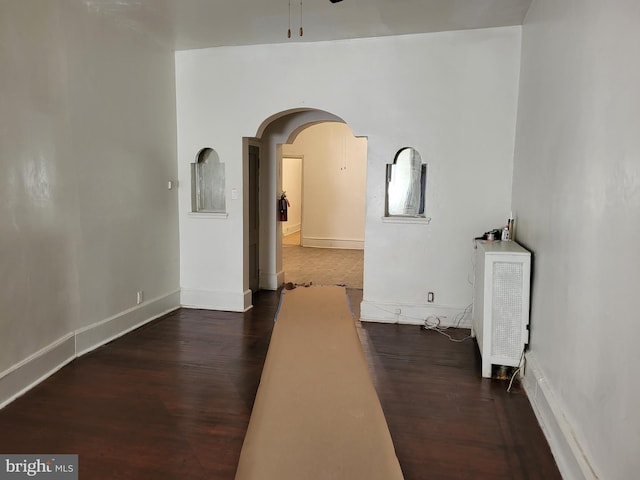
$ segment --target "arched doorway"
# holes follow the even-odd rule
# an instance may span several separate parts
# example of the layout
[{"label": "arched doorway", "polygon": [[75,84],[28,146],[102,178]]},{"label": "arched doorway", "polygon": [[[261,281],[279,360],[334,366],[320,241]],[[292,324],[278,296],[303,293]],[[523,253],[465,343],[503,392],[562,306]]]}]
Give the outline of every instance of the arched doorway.
[{"label": "arched doorway", "polygon": [[[259,203],[255,212],[259,217],[258,268],[260,289],[277,290],[285,281],[285,271],[283,267],[282,244],[282,226],[277,217],[277,201],[282,191],[282,155],[290,154],[297,137],[303,138],[313,132],[312,127],[318,127],[324,124],[329,124],[349,132],[351,138],[364,144],[364,159],[361,171],[362,191],[358,194],[363,201],[366,197],[364,190],[366,162],[366,138],[355,137],[344,120],[330,113],[315,109],[295,109],[272,116],[263,122],[254,138],[245,138],[244,172],[245,204],[249,201],[248,181],[251,173],[248,158],[249,144],[259,146],[259,168],[258,193]],[[315,240],[325,244],[312,246],[335,248],[364,248],[364,205],[361,214],[362,230],[361,238],[341,238],[337,236],[316,236]],[[255,221],[250,212],[245,208],[245,285],[249,287],[250,271],[255,271],[249,252],[249,228]],[[341,144],[337,148],[347,148],[339,158],[332,158],[333,166],[345,179],[356,170],[353,164],[349,169],[349,149]],[[340,216],[340,208],[333,206],[325,208],[334,216]],[[339,200],[347,200],[341,195],[335,195],[343,209],[349,206]],[[326,210],[322,215],[326,224]],[[331,126],[323,125],[327,130],[331,130]],[[356,241],[350,244],[346,240]],[[313,235],[307,235],[308,239]]]}]

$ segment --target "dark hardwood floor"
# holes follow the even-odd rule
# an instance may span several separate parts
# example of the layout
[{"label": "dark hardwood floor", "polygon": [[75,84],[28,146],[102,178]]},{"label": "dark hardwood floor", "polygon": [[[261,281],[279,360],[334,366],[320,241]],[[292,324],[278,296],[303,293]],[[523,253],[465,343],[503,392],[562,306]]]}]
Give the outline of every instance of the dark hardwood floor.
[{"label": "dark hardwood floor", "polygon": [[[78,359],[0,411],[0,453],[78,453],[80,461],[79,477],[83,480],[106,479],[233,479],[269,343],[279,296],[276,292],[259,292],[254,299],[255,308],[244,314],[180,309]],[[561,478],[526,397],[517,385],[509,394],[504,381],[481,379],[479,357],[474,342],[452,343],[438,333],[422,331],[417,326],[358,324],[358,329],[406,480],[431,479],[548,479]],[[356,303],[359,291],[351,291]]]}]

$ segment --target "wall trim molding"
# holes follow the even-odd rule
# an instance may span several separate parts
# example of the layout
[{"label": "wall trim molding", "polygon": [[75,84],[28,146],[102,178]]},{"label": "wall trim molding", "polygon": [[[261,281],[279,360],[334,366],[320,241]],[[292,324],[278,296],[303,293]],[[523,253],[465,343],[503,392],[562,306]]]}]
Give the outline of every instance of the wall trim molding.
[{"label": "wall trim molding", "polygon": [[428,225],[431,221],[431,217],[421,216],[383,216],[381,218],[383,223],[409,224],[419,224]]},{"label": "wall trim molding", "polygon": [[180,305],[185,308],[214,310],[225,311],[242,312],[247,311],[246,300],[249,295],[249,305],[251,305],[251,295],[250,290],[237,291],[203,290],[197,289],[183,288],[180,293]]},{"label": "wall trim molding", "polygon": [[522,380],[523,385],[538,421],[548,442],[561,474],[564,479],[571,480],[595,480],[599,478],[593,470],[576,436],[575,432],[567,420],[563,410],[556,398],[541,369],[534,352],[527,352],[525,356],[526,360],[525,374]]},{"label": "wall trim molding", "polygon": [[180,290],[175,291],[155,298],[108,318],[75,331],[77,356],[83,355],[132,331],[147,323],[175,310],[180,307]]},{"label": "wall trim molding", "polygon": [[192,218],[201,219],[207,219],[226,220],[229,216],[228,212],[193,212],[189,211],[191,212],[187,212],[188,217]]},{"label": "wall trim molding", "polygon": [[445,327],[456,326],[463,328],[471,328],[471,309],[466,306],[453,306],[433,304],[421,304],[401,303],[379,302],[370,301],[365,299],[361,303],[361,321],[369,322],[388,323],[406,324],[413,325],[422,325],[427,317],[440,317],[441,325]]},{"label": "wall trim molding", "polygon": [[301,245],[305,247],[325,248],[344,249],[364,250],[364,240],[343,239],[327,238],[322,238],[303,236],[301,239]]},{"label": "wall trim molding", "polygon": [[244,307],[243,312],[245,312],[253,308],[252,299],[252,297],[253,293],[251,289],[248,289],[244,291]]},{"label": "wall trim molding", "polygon": [[69,363],[76,357],[75,348],[75,334],[71,332],[48,345],[6,370],[0,374],[0,410],[4,407],[43,381]]},{"label": "wall trim molding", "polygon": [[262,289],[274,291],[278,290],[284,283],[285,279],[285,274],[282,270],[275,273],[260,273],[260,286]]},{"label": "wall trim molding", "polygon": [[293,224],[291,225],[287,224],[283,226],[282,235],[285,236],[298,232],[301,230],[301,223],[297,222],[299,223]]},{"label": "wall trim molding", "polygon": [[77,358],[151,321],[179,308],[179,290],[150,300],[118,314],[75,331],[70,332],[0,373],[0,410],[18,398]]}]

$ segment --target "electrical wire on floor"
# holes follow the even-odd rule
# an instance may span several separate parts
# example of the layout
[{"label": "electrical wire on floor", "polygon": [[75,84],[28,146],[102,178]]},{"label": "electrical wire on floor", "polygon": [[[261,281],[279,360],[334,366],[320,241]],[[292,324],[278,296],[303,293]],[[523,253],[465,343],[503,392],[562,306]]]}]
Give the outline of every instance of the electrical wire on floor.
[{"label": "electrical wire on floor", "polygon": [[514,371],[511,377],[507,390],[508,393],[510,393],[514,380],[519,372],[520,372],[524,364],[525,359],[524,355],[525,351],[523,348],[521,355],[518,365],[518,366]]},{"label": "electrical wire on floor", "polygon": [[401,317],[408,320],[412,321],[411,324],[418,325],[418,322],[422,320],[422,317],[418,317],[402,313],[399,313],[399,309],[384,308],[379,305],[371,305],[375,308],[380,311],[390,315],[396,317],[396,324],[400,323],[399,321]]},{"label": "electrical wire on floor", "polygon": [[453,337],[447,333],[445,331],[451,328],[459,328],[464,319],[471,311],[473,304],[469,304],[464,310],[456,315],[451,325],[447,326],[441,326],[441,317],[436,315],[430,315],[425,319],[405,314],[400,313],[396,310],[394,310],[383,308],[377,305],[374,305],[377,309],[386,313],[394,315],[398,318],[395,323],[399,323],[400,317],[410,320],[422,320],[423,322],[420,328],[423,330],[432,330],[446,337],[451,341],[457,343],[461,343],[472,338],[470,335],[460,339]]},{"label": "electrical wire on floor", "polygon": [[453,328],[459,328],[464,318],[470,311],[473,304],[469,304],[465,309],[454,318],[452,325],[448,326],[441,326],[441,318],[436,315],[431,315],[426,318],[422,327],[423,330],[432,330],[446,337],[451,341],[457,343],[461,343],[472,338],[472,336],[468,335],[462,338],[456,338],[446,333],[446,330]]}]

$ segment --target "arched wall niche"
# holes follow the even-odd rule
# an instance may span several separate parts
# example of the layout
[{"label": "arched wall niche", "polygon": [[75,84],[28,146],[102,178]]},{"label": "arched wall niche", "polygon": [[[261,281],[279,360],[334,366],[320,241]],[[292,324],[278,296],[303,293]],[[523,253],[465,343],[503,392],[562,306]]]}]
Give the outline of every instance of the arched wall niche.
[{"label": "arched wall niche", "polygon": [[386,172],[385,217],[424,217],[427,165],[423,161],[419,152],[414,147],[403,147],[397,153],[392,163],[386,165]]},{"label": "arched wall niche", "polygon": [[192,213],[216,213],[220,214],[226,212],[225,185],[225,165],[220,159],[216,150],[210,147],[206,147],[199,150],[194,161],[191,165],[191,183]]}]

